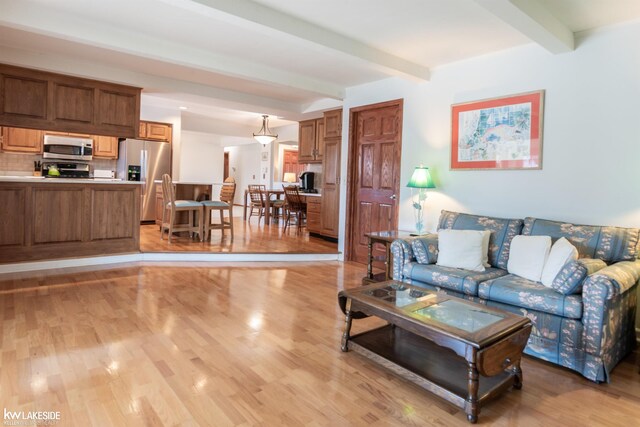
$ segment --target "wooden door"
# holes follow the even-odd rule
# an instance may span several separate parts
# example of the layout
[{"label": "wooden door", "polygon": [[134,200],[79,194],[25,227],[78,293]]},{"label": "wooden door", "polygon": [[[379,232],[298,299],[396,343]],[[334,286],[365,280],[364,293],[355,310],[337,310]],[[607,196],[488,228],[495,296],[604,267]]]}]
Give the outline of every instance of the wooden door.
[{"label": "wooden door", "polygon": [[284,180],[284,174],[289,172],[294,173],[297,179],[304,170],[304,165],[298,162],[298,154],[299,154],[297,150],[283,150],[283,161],[282,176],[282,180]]},{"label": "wooden door", "polygon": [[8,152],[31,153],[39,154],[43,152],[43,132],[39,130],[5,127],[1,129],[3,134],[2,143],[2,150]]},{"label": "wooden door", "polygon": [[299,122],[299,149],[298,160],[302,163],[308,163],[314,161],[316,131],[316,120],[308,120],[306,121]]},{"label": "wooden door", "polygon": [[351,109],[351,121],[352,125],[350,147],[351,158],[350,171],[350,199],[347,230],[351,231],[347,244],[349,260],[366,263],[368,256],[368,240],[364,233],[387,230],[396,230],[398,221],[397,197],[399,192],[402,122],[402,99],[379,104]]},{"label": "wooden door", "polygon": [[224,155],[223,174],[223,180],[226,180],[229,176],[229,152],[225,150]]},{"label": "wooden door", "polygon": [[118,138],[114,137],[99,135],[93,136],[94,143],[93,152],[93,156],[97,158],[117,159],[118,155]]}]

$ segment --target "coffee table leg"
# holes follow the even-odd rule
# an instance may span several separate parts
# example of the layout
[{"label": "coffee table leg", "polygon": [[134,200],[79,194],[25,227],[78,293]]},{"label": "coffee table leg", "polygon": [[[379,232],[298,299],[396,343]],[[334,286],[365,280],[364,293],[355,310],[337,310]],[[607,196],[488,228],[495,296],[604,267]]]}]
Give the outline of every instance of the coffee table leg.
[{"label": "coffee table leg", "polygon": [[350,336],[350,332],[352,321],[352,314],[351,310],[347,310],[346,312],[345,325],[344,333],[343,333],[341,345],[341,349],[344,353],[348,351],[348,343]]},{"label": "coffee table leg", "polygon": [[515,377],[513,388],[519,390],[522,388],[523,378],[522,372],[520,364],[520,360],[518,360],[513,366],[512,370]]},{"label": "coffee table leg", "polygon": [[466,412],[468,421],[472,423],[476,423],[479,411],[478,408],[478,398],[479,376],[475,362],[468,362],[468,387],[467,408]]}]

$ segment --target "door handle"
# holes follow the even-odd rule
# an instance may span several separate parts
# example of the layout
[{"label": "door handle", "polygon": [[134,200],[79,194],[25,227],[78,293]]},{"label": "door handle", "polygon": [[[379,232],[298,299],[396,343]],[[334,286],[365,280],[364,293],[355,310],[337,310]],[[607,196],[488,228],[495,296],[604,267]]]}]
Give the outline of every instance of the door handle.
[{"label": "door handle", "polygon": [[394,194],[389,197],[389,198],[393,200],[396,200],[396,195]]}]

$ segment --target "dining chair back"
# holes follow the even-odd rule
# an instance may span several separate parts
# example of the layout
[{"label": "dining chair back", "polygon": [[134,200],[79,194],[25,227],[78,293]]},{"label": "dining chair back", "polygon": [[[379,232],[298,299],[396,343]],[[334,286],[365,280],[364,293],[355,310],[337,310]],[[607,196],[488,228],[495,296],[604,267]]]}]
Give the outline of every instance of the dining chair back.
[{"label": "dining chair back", "polygon": [[263,185],[249,185],[248,188],[251,203],[250,207],[251,207],[250,213],[248,218],[249,220],[254,213],[258,215],[258,223],[260,223],[260,219],[265,215],[265,210],[266,204],[265,200],[264,191],[266,191],[266,187]]},{"label": "dining chair back", "polygon": [[[220,229],[222,233],[222,237],[224,237],[224,230],[229,228],[232,241],[234,237],[233,220],[233,203],[236,187],[235,181],[233,177],[228,177],[223,184],[220,191],[219,201],[211,201],[209,200],[201,202],[204,208],[204,238],[205,240],[209,239],[211,229]],[[220,222],[218,223],[213,222],[212,211],[218,211],[219,213]],[[224,211],[228,212],[228,219],[225,220],[224,215]]]},{"label": "dining chair back", "polygon": [[[175,188],[170,175],[164,174],[162,178],[163,208],[162,223],[160,232],[161,232],[160,238],[163,239],[165,231],[167,231],[169,244],[171,242],[173,233],[178,232],[185,231],[189,232],[190,237],[195,237],[196,233],[202,240],[202,230],[203,224],[202,205],[198,202],[194,200],[176,200]],[[188,212],[188,222],[184,223],[176,223],[178,212],[184,212]]]},{"label": "dining chair back", "polygon": [[297,234],[301,231],[303,224],[303,220],[306,220],[306,204],[299,192],[298,186],[292,185],[287,186],[283,185],[283,188],[285,196],[286,207],[285,212],[285,224],[283,229],[283,233],[290,225],[292,213],[296,217],[297,229]]}]

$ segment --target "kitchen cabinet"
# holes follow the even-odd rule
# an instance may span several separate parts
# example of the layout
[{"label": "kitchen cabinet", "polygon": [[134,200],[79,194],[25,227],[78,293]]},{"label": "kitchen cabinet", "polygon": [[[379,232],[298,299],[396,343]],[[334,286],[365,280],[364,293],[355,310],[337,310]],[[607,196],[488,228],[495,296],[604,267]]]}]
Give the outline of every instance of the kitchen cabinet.
[{"label": "kitchen cabinet", "polygon": [[159,141],[171,143],[172,139],[172,124],[168,123],[153,122],[145,121],[141,121],[140,124],[139,138],[147,140]]},{"label": "kitchen cabinet", "polygon": [[0,97],[3,101],[0,105],[0,125],[64,132],[71,132],[122,137],[136,137],[138,128],[140,107],[140,88],[81,78],[42,71],[0,64]]},{"label": "kitchen cabinet", "polygon": [[117,159],[118,157],[118,139],[117,137],[98,135],[94,135],[93,138],[94,143],[93,148],[93,154],[94,158]]},{"label": "kitchen cabinet", "polygon": [[9,152],[22,153],[41,154],[43,151],[43,132],[39,130],[8,127],[2,127],[2,151]]},{"label": "kitchen cabinet", "polygon": [[321,163],[324,149],[324,119],[313,119],[299,122],[298,159],[298,163]]},{"label": "kitchen cabinet", "polygon": [[324,138],[340,138],[342,134],[342,109],[335,110],[324,112]]},{"label": "kitchen cabinet", "polygon": [[[325,113],[325,130],[322,178],[321,235],[338,238],[339,216],[340,182],[341,139],[341,125],[342,109],[330,111]],[[329,131],[330,138],[326,136]]]},{"label": "kitchen cabinet", "polygon": [[321,219],[321,211],[322,197],[311,196],[306,198],[307,208],[307,228],[308,232],[312,233],[321,234],[322,230]]}]

